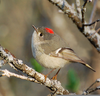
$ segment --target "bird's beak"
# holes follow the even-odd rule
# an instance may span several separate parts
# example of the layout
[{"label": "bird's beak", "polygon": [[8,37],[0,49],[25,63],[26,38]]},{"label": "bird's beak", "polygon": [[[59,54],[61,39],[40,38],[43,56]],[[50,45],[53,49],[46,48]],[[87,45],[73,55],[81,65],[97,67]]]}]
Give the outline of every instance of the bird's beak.
[{"label": "bird's beak", "polygon": [[33,25],[32,26],[35,30],[37,32],[38,34],[38,32],[37,28]]}]

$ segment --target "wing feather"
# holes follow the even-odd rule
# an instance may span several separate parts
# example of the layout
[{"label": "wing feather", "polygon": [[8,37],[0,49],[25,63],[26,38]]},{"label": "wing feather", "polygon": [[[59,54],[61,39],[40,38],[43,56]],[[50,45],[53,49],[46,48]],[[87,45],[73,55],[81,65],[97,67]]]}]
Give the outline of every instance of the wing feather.
[{"label": "wing feather", "polygon": [[53,56],[57,57],[62,58],[71,62],[77,62],[82,64],[89,68],[93,71],[95,72],[95,71],[91,66],[86,63],[76,55],[76,53],[70,48],[60,48],[55,51],[50,53],[51,56]]}]

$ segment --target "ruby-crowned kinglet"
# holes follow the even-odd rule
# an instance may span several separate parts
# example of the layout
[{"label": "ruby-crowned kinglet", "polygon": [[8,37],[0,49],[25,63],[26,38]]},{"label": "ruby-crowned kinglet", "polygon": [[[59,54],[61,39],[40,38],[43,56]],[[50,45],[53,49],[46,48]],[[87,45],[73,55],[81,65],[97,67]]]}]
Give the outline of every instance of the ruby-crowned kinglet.
[{"label": "ruby-crowned kinglet", "polygon": [[[89,68],[93,71],[95,72],[95,70],[81,59],[80,59],[70,47],[69,48],[67,44],[66,46],[66,43],[62,40],[60,36],[59,37],[56,33],[55,34],[53,30],[49,28],[42,27],[36,28],[33,24],[33,28],[35,29],[32,36],[32,40],[31,45],[33,56],[36,60],[38,63],[47,68],[58,69],[60,70],[63,66],[64,68],[64,65],[69,64],[73,62],[77,63],[77,62],[84,65]],[[58,73],[59,72],[57,72],[56,77]],[[54,79],[56,79],[55,77]]]}]

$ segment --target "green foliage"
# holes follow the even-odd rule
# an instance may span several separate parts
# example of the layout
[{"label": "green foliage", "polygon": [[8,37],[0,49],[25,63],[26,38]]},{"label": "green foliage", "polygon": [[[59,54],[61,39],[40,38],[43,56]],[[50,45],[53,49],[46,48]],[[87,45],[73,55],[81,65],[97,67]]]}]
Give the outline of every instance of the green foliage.
[{"label": "green foliage", "polygon": [[36,60],[32,58],[30,59],[32,60],[30,60],[33,67],[37,72],[42,72],[43,68],[40,64],[38,64]]},{"label": "green foliage", "polygon": [[70,71],[69,69],[67,76],[68,84],[66,86],[67,89],[73,92],[77,92],[79,88],[79,84],[80,82],[78,77],[76,73],[72,68]]}]

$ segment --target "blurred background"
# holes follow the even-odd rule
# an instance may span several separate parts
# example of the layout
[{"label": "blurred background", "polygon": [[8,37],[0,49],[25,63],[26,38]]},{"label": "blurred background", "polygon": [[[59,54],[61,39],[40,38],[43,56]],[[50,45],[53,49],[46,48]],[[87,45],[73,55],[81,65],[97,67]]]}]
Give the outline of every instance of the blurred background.
[{"label": "blurred background", "polygon": [[[36,27],[43,26],[47,27],[52,29],[64,39],[66,43],[68,43],[71,48],[76,52],[78,56],[93,67],[96,71],[95,73],[90,70],[84,66],[83,65],[74,63],[64,67],[60,72],[58,75],[58,79],[62,84],[63,87],[67,89],[71,92],[76,92],[74,93],[80,94],[87,88],[98,78],[100,78],[100,55],[96,50],[90,43],[79,31],[74,23],[65,15],[59,12],[59,9],[48,1],[49,0],[0,0],[0,43],[3,47],[7,48],[10,52],[16,56],[16,58],[22,59],[27,65],[42,73],[46,74],[51,70],[42,67],[38,65],[34,59],[33,60],[31,49],[31,37],[34,30],[31,25],[35,25]],[[49,90],[44,86],[36,83],[23,80],[13,77],[10,78],[6,77],[0,77],[0,96],[46,96],[49,94]],[[88,22],[90,17],[93,6],[93,2],[87,4],[87,9],[85,15],[87,22]],[[100,18],[100,1],[98,0],[96,7],[97,8],[94,15],[93,21]],[[18,73],[16,71],[11,68],[7,65],[6,65],[2,68],[4,69],[6,68],[12,72]],[[76,0],[67,0],[71,5],[76,2],[74,1]],[[56,72],[57,70],[56,71],[52,73],[49,77],[51,78]],[[100,91],[97,91],[93,94],[100,94]],[[100,26],[99,25],[100,23],[99,22],[97,26],[96,27],[97,30]],[[79,0],[81,1],[81,5],[83,4],[83,0]]]}]

